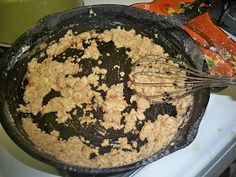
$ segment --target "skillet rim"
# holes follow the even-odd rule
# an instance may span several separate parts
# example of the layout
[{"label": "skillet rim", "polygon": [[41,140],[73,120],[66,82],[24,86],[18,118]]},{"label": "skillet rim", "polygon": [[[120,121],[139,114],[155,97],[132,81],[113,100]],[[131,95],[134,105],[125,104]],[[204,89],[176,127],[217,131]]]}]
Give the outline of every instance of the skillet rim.
[{"label": "skillet rim", "polygon": [[[187,134],[186,141],[183,145],[179,147],[173,146],[167,146],[167,151],[165,147],[165,149],[158,152],[142,160],[128,165],[116,167],[108,168],[92,168],[70,165],[40,153],[39,151],[35,151],[32,147],[28,147],[28,144],[24,144],[24,141],[18,136],[19,132],[12,131],[13,122],[6,116],[4,93],[4,84],[1,84],[0,89],[0,103],[1,107],[0,110],[1,122],[4,129],[7,133],[10,138],[22,149],[29,154],[38,160],[45,162],[57,168],[74,172],[95,174],[102,173],[109,173],[125,171],[141,167],[159,159],[171,153],[183,148],[187,146],[195,139],[202,117],[204,113],[209,100],[210,93],[210,89],[205,89],[203,95],[205,95],[205,100],[198,118],[190,128]],[[188,36],[189,40],[193,41],[185,31],[179,27],[174,23],[167,22],[166,18],[160,15],[145,10],[123,5],[115,5],[111,4],[107,5],[102,4],[102,5],[87,6],[81,7],[55,14],[49,15],[43,18],[30,29],[20,36],[16,42],[12,46],[4,56],[8,60],[15,48],[19,48],[18,52],[14,56],[22,54],[26,48],[23,47],[31,45],[32,35],[34,35],[42,29],[52,27],[58,23],[64,18],[63,15],[67,15],[67,13],[74,14],[72,13],[79,14],[85,11],[89,11],[91,9],[95,10],[100,8],[106,10],[111,10],[118,7],[119,12],[123,12],[128,13],[128,15],[136,16],[142,14],[144,19],[147,19],[154,22],[159,18],[168,24],[166,28],[172,27],[170,25],[174,25],[187,36]],[[0,61],[1,73],[1,83],[4,83],[4,79],[8,79],[7,78],[6,72],[4,67],[9,65],[5,60]],[[207,65],[203,63],[203,69],[207,70]],[[195,44],[196,49],[200,55],[201,53]],[[201,54],[201,61],[202,63],[204,60]],[[56,18],[56,22],[52,20]],[[12,60],[17,59],[13,57]],[[22,45],[24,43],[27,45]]]}]

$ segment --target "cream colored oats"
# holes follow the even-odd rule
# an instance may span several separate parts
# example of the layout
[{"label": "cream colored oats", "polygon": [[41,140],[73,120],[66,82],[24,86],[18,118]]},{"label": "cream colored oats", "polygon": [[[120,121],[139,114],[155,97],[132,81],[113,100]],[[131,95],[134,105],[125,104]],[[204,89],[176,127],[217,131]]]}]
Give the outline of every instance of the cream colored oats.
[{"label": "cream colored oats", "polygon": [[[104,138],[100,145],[102,147],[111,146],[111,151],[101,155],[99,153],[99,147],[91,147],[85,143],[92,143],[93,140],[87,141],[82,135],[69,137],[67,140],[62,140],[58,131],[54,130],[49,134],[42,131],[32,122],[32,118],[28,117],[23,119],[23,126],[32,142],[40,149],[60,160],[70,164],[89,167],[98,168],[121,166],[136,162],[157,152],[168,145],[174,138],[179,128],[187,117],[186,112],[188,107],[192,105],[192,96],[172,102],[176,106],[177,114],[175,118],[168,115],[159,115],[155,117],[153,122],[149,121],[145,121],[140,130],[137,130],[137,124],[145,119],[144,112],[149,109],[152,103],[148,100],[135,94],[131,96],[130,103],[137,103],[137,109],[132,108],[129,112],[121,113],[125,108],[130,105],[124,98],[124,83],[122,82],[108,87],[105,83],[99,84],[99,77],[105,79],[107,74],[107,70],[98,66],[92,67],[92,73],[87,76],[79,77],[71,76],[82,71],[80,64],[75,64],[74,60],[79,62],[88,58],[98,60],[98,64],[102,63],[100,59],[102,56],[97,47],[96,39],[105,42],[113,42],[116,48],[121,48],[130,49],[126,52],[132,63],[149,54],[164,55],[164,51],[162,47],[156,44],[150,39],[139,34],[133,29],[128,31],[119,27],[115,29],[106,30],[100,34],[93,31],[86,32],[76,35],[70,30],[57,42],[50,45],[46,51],[48,57],[39,64],[35,58],[29,63],[26,77],[29,83],[26,87],[24,98],[26,105],[20,105],[19,111],[36,115],[40,113],[43,115],[50,112],[56,112],[57,118],[57,122],[65,124],[68,119],[73,119],[69,112],[75,109],[71,115],[75,115],[77,112],[76,107],[83,109],[83,115],[78,119],[83,126],[86,126],[98,123],[105,129],[98,130],[99,135],[104,136],[108,135],[108,129],[122,130],[126,133],[132,133],[138,136],[143,141],[147,140],[147,143],[139,147],[137,140],[128,141],[127,137],[119,137],[116,141],[111,143],[108,138]],[[53,57],[58,56],[64,52],[69,48],[83,50],[84,54],[81,58],[73,57],[68,57],[63,64],[53,60]],[[46,105],[42,105],[43,97],[49,93],[51,89],[60,92],[61,97],[52,98]],[[86,111],[96,110],[100,106],[104,112],[103,119],[98,119],[92,114],[86,117]],[[104,101],[99,91],[106,91],[106,96]],[[128,81],[128,87],[133,89],[132,84]],[[83,42],[88,44],[87,48],[83,48]],[[116,65],[112,68],[120,68],[120,66]],[[92,154],[96,154],[94,158],[90,158]],[[97,91],[91,88],[97,86]],[[94,97],[94,104],[90,101]],[[122,78],[125,73],[121,72]]]}]

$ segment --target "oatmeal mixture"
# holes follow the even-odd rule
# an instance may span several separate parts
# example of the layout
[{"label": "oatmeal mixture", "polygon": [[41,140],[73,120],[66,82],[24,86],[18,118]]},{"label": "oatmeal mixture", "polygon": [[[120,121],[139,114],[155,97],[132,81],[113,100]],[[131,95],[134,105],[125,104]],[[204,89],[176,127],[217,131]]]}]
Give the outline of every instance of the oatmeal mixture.
[{"label": "oatmeal mixture", "polygon": [[[192,97],[190,96],[161,105],[164,109],[158,115],[155,110],[159,105],[144,97],[139,96],[135,91],[145,88],[136,88],[129,80],[130,71],[128,72],[121,66],[117,63],[107,66],[105,60],[113,60],[113,53],[108,52],[102,53],[99,46],[111,44],[117,52],[125,51],[126,60],[130,62],[130,66],[134,64],[137,60],[151,54],[162,56],[164,52],[163,48],[155,43],[147,37],[137,34],[135,30],[126,30],[119,27],[99,33],[95,31],[90,31],[79,34],[74,33],[70,30],[56,42],[49,45],[45,52],[45,56],[44,60],[34,57],[28,65],[28,69],[25,80],[27,80],[23,97],[24,104],[19,105],[19,111],[24,113],[23,126],[30,139],[39,149],[44,151],[51,155],[57,159],[74,165],[98,168],[113,167],[126,165],[143,159],[157,152],[171,143],[179,128],[185,121],[188,117],[187,111],[192,104]],[[80,55],[73,55],[69,57],[65,54],[68,50],[75,51]],[[147,94],[155,92],[155,89],[163,89],[154,87],[150,90],[143,90]],[[53,122],[47,123],[45,116],[50,114],[56,115],[49,118]],[[169,108],[173,110],[170,114],[165,110]],[[113,73],[117,73],[114,78],[110,78]],[[51,93],[57,93],[55,97],[50,96]],[[70,135],[66,134],[68,128]],[[60,57],[63,61],[56,60]],[[94,63],[90,65],[85,65],[89,63]],[[163,90],[163,92],[168,92],[168,90]]]},{"label": "oatmeal mixture", "polygon": [[181,97],[181,95],[187,92],[185,85],[186,71],[180,68],[179,64],[169,59],[165,58],[169,56],[147,56],[135,63],[129,76],[130,80],[128,84],[129,84],[130,88],[134,89],[137,95],[142,96],[154,102],[159,102],[175,100],[173,98]]}]

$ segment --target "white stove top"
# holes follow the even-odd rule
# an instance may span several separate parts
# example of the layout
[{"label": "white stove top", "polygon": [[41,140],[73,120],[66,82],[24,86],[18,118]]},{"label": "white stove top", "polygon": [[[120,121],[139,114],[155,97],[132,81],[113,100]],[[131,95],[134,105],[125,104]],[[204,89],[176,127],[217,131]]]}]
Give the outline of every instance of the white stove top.
[{"label": "white stove top", "polygon": [[[236,157],[236,87],[228,87],[228,88],[218,93],[211,94],[211,97],[205,114],[201,123],[197,137],[188,147],[171,154],[141,169],[132,176],[136,177],[141,177],[145,176],[152,177],[196,177],[200,176],[211,177],[217,177]],[[15,145],[0,126],[0,177],[58,177],[58,173],[54,168],[36,160],[28,155]],[[124,1],[114,0],[110,1],[104,0],[96,0],[96,3],[116,3],[128,5],[137,2],[145,2],[145,0],[122,0]],[[83,4],[88,5],[95,4],[95,0],[85,0]]]},{"label": "white stove top", "polygon": [[[136,173],[133,177],[142,177],[148,175],[150,177],[157,177],[157,173],[161,177],[195,177],[199,176],[214,177],[222,172],[226,166],[230,164],[236,157],[236,87],[230,87],[216,94],[212,94],[205,114],[201,123],[197,137],[188,147],[171,154],[143,168]],[[25,153],[14,144],[1,127],[0,128],[0,177],[55,177],[59,175],[54,168],[44,164],[34,159]]]}]

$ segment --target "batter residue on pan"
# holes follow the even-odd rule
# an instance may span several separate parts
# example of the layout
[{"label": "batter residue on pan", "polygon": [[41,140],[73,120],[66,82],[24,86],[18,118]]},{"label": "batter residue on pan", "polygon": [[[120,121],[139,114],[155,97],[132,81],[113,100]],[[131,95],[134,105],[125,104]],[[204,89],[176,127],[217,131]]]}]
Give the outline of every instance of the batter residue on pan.
[{"label": "batter residue on pan", "polygon": [[[23,126],[32,142],[40,149],[48,153],[58,159],[73,165],[102,168],[120,166],[132,163],[143,159],[157,152],[168,145],[175,136],[179,128],[188,117],[187,113],[192,103],[192,97],[190,96],[184,98],[170,103],[154,104],[148,100],[135,94],[129,80],[130,69],[127,69],[137,60],[149,54],[164,55],[164,51],[162,47],[156,44],[149,38],[136,33],[134,29],[126,30],[119,27],[118,28],[107,30],[101,33],[90,31],[79,34],[74,33],[70,30],[54,44],[50,44],[45,52],[45,58],[41,59],[37,58],[33,58],[28,65],[28,69],[25,80],[28,82],[25,88],[23,99],[26,104],[19,105],[19,111],[24,113]],[[118,58],[115,56],[123,56],[123,60]]]}]

